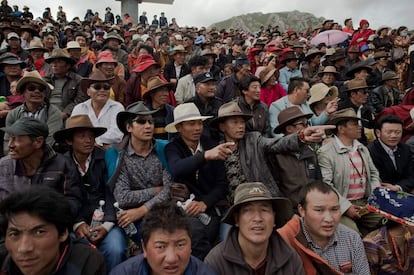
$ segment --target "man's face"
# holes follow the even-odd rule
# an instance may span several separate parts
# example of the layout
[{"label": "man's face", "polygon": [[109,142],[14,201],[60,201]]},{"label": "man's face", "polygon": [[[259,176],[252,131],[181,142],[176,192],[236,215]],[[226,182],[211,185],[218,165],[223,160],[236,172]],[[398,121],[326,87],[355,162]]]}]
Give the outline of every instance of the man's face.
[{"label": "man's face", "polygon": [[306,82],[304,82],[302,86],[303,87],[297,88],[296,87],[296,91],[298,102],[303,103],[305,103],[307,100],[309,94],[309,90],[310,88],[308,83]]},{"label": "man's face", "polygon": [[54,36],[50,34],[51,35],[44,36],[43,41],[44,46],[49,49],[52,49],[54,47],[55,43],[55,38]]},{"label": "man's face", "polygon": [[99,64],[99,68],[98,69],[108,78],[112,77],[114,76],[115,64],[115,63],[108,62],[104,62]]},{"label": "man's face", "polygon": [[45,274],[52,274],[60,256],[60,244],[66,240],[68,236],[67,232],[60,236],[55,225],[47,222],[37,216],[29,214],[25,212],[21,212],[13,215],[9,221],[5,238],[5,246],[11,257],[22,273],[26,275]]},{"label": "man's face", "polygon": [[388,80],[387,79],[386,84],[393,88],[398,88],[398,81],[397,79],[391,79],[393,80]]},{"label": "man's face", "polygon": [[286,131],[285,135],[290,135],[288,134],[296,133],[303,129],[305,129],[308,125],[308,120],[304,117],[302,117],[292,122],[290,125],[286,126]]},{"label": "man's face", "polygon": [[352,92],[351,93],[351,100],[355,105],[360,106],[366,103],[368,98],[369,92],[367,89],[359,89],[359,90]]},{"label": "man's face", "polygon": [[241,74],[241,78],[239,79],[241,79],[245,76],[249,75],[251,71],[250,72],[251,68],[250,64],[242,64],[240,69],[239,72]]},{"label": "man's face", "polygon": [[352,140],[360,139],[361,137],[361,127],[358,123],[358,120],[353,119],[348,121],[347,122],[346,124],[342,126],[338,126],[338,133],[340,133],[340,135]]},{"label": "man's face", "polygon": [[77,41],[81,47],[85,47],[86,45],[86,38],[82,36],[77,36],[75,39],[76,43]]},{"label": "man's face", "polygon": [[28,136],[27,135],[23,136],[15,136],[11,134],[9,136],[9,141],[8,145],[9,149],[9,156],[13,159],[26,159],[30,157],[36,149],[40,149],[44,141],[44,137],[36,137],[34,141]]},{"label": "man's face", "polygon": [[232,49],[234,54],[239,54],[240,52],[241,54],[242,46],[238,44],[234,44],[232,47]]},{"label": "man's face", "polygon": [[287,68],[292,69],[290,70],[296,69],[298,64],[298,60],[294,59],[292,60],[290,60],[286,62],[286,64]]},{"label": "man's face", "polygon": [[382,57],[377,60],[377,61],[379,65],[383,67],[387,67],[388,63],[388,62],[386,57]]},{"label": "man's face", "polygon": [[311,190],[306,196],[306,209],[299,205],[298,209],[300,214],[304,221],[305,226],[313,241],[317,243],[326,243],[334,233],[340,221],[341,214],[338,197],[335,192],[330,192],[325,194],[317,190]]},{"label": "man's face", "polygon": [[256,81],[250,83],[247,91],[243,91],[245,98],[248,99],[255,101],[259,101],[260,100],[260,96],[261,88],[260,82]]},{"label": "man's face", "polygon": [[8,40],[8,43],[9,47],[13,49],[20,48],[20,39],[16,38],[12,38]]},{"label": "man's face", "polygon": [[158,106],[163,106],[167,104],[168,102],[169,95],[169,91],[167,87],[162,87],[158,89],[151,95],[152,101],[152,103],[157,105]]},{"label": "man's face", "polygon": [[239,242],[247,243],[253,245],[261,245],[267,243],[271,235],[274,230],[275,222],[275,214],[270,201],[257,201],[253,202],[249,202],[244,204],[240,207],[239,212],[235,214],[236,226],[239,227],[239,237],[238,235]]},{"label": "man's face", "polygon": [[143,116],[138,115],[132,122],[132,124],[128,124],[126,128],[129,133],[131,133],[131,138],[140,141],[148,141],[152,140],[153,137],[154,125],[153,119],[151,115],[147,115]]},{"label": "man's face", "polygon": [[109,98],[110,91],[111,85],[108,83],[101,82],[97,82],[90,85],[91,86],[87,89],[87,93],[89,97],[90,96],[92,103],[98,104],[102,105],[106,103]]},{"label": "man's face", "polygon": [[183,45],[185,48],[190,47],[193,45],[193,40],[187,37],[184,37],[183,41]]},{"label": "man's face", "polygon": [[42,57],[43,57],[43,52],[44,54],[43,50],[39,49],[33,49],[35,50],[30,50],[29,52],[32,57],[36,60]]},{"label": "man's face", "polygon": [[192,71],[192,75],[195,76],[197,75],[208,71],[206,67],[206,66],[199,65],[201,66],[196,66],[191,69]]},{"label": "man's face", "polygon": [[176,126],[177,130],[180,134],[181,137],[186,141],[197,143],[201,140],[200,139],[203,129],[203,122],[200,120],[194,120],[190,121],[187,121],[180,123]]},{"label": "man's face", "polygon": [[245,123],[246,125],[244,118],[239,116],[235,116],[227,118],[222,122],[219,125],[220,130],[224,133],[226,141],[237,141],[243,138],[245,133]]},{"label": "man's face", "polygon": [[71,65],[66,62],[65,60],[61,59],[54,59],[50,62],[53,73],[56,75],[64,75],[68,72]]},{"label": "man's face", "polygon": [[5,75],[10,76],[17,76],[21,75],[22,71],[20,64],[5,64],[3,70]]},{"label": "man's face", "polygon": [[118,48],[120,44],[119,40],[115,39],[108,39],[106,43],[106,45],[111,47]]},{"label": "man's face", "polygon": [[196,85],[196,91],[200,98],[205,99],[209,98],[213,98],[215,96],[216,88],[216,82],[214,81],[210,81],[206,82],[198,83]]},{"label": "man's face", "polygon": [[39,104],[43,103],[46,96],[46,88],[44,85],[40,85],[37,83],[31,82],[33,83],[28,83],[25,85],[23,95],[25,99],[25,102],[31,104]]},{"label": "man's face", "polygon": [[72,140],[70,142],[68,139],[67,143],[72,146],[74,153],[80,154],[83,155],[88,155],[93,151],[95,142],[95,136],[94,132],[88,129],[78,129],[74,131]]},{"label": "man's face", "polygon": [[151,233],[149,240],[143,247],[143,254],[147,261],[152,271],[152,274],[163,275],[179,275],[183,274],[189,262],[191,254],[191,240],[187,231],[183,229],[178,229],[171,233],[161,229],[157,229]]},{"label": "man's face", "polygon": [[181,52],[177,52],[174,56],[174,60],[176,64],[180,65],[184,64],[185,60],[185,53]]},{"label": "man's face", "polygon": [[79,60],[81,56],[81,49],[69,49],[68,52],[70,56],[76,60]]},{"label": "man's face", "polygon": [[403,129],[401,124],[395,123],[383,123],[382,128],[380,129],[375,130],[375,132],[378,138],[386,145],[392,149],[396,147],[401,140],[402,136]]},{"label": "man's face", "polygon": [[322,82],[328,85],[328,86],[333,84],[335,80],[335,74],[333,73],[323,73],[322,78]]}]

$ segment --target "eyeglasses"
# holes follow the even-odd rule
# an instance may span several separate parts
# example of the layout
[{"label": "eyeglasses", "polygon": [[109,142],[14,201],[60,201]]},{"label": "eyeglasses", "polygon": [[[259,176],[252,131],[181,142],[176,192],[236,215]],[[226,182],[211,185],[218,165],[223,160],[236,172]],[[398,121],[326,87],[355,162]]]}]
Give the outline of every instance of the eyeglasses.
[{"label": "eyeglasses", "polygon": [[361,89],[357,91],[364,94],[368,94],[370,92],[366,89]]},{"label": "eyeglasses", "polygon": [[153,119],[137,118],[131,121],[138,123],[136,124],[145,125],[147,123],[151,125],[154,123]]},{"label": "eyeglasses", "polygon": [[308,125],[308,121],[306,120],[302,121],[299,121],[292,124],[293,126],[302,125],[305,127],[309,126]]},{"label": "eyeglasses", "polygon": [[96,90],[100,90],[102,89],[106,90],[110,90],[111,86],[109,84],[105,83],[104,84],[100,83],[96,83],[96,84],[91,85],[92,88]]},{"label": "eyeglasses", "polygon": [[35,85],[31,84],[29,85],[28,85],[26,89],[31,92],[35,92],[33,91],[37,90],[41,92],[44,92],[46,89],[46,87],[42,85]]}]

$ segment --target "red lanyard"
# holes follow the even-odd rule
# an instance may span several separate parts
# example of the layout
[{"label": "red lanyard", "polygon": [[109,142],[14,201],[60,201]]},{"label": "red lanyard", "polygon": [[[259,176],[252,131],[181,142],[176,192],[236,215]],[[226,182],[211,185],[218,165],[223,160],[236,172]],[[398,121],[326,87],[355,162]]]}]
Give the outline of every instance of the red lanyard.
[{"label": "red lanyard", "polygon": [[[359,154],[358,155],[361,159],[362,167],[362,171],[360,172],[357,168],[353,161],[352,162],[352,157],[350,151],[348,154],[349,159],[353,168],[357,173],[360,179],[360,183],[362,186],[363,182],[363,179],[365,166],[362,158],[358,151],[355,151]],[[354,184],[355,182],[355,177],[354,179]]]}]

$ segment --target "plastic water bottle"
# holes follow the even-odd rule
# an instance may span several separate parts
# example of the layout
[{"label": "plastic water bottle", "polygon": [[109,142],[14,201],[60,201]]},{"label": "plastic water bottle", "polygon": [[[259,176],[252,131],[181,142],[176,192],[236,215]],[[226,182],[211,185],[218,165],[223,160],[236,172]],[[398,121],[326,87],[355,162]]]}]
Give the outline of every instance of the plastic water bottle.
[{"label": "plastic water bottle", "polygon": [[[104,219],[104,215],[103,206],[105,205],[105,201],[104,200],[100,200],[99,203],[99,207],[95,209],[90,226],[92,228],[98,227],[99,226],[103,224]],[[94,238],[97,236],[97,232],[95,231],[91,233],[91,237]]]},{"label": "plastic water bottle", "polygon": [[[211,218],[208,214],[204,213],[201,213],[196,216],[204,225],[208,225],[210,223],[211,219]],[[177,201],[177,206],[178,206],[185,210],[192,201],[194,200],[195,196],[194,194],[190,194],[190,198],[185,201],[186,202]]]},{"label": "plastic water bottle", "polygon": [[[128,236],[131,236],[137,233],[138,232],[136,226],[131,222],[124,228],[123,228],[125,232]],[[113,205],[116,211],[117,217],[123,210],[119,207],[119,203],[117,202],[116,201]]]}]

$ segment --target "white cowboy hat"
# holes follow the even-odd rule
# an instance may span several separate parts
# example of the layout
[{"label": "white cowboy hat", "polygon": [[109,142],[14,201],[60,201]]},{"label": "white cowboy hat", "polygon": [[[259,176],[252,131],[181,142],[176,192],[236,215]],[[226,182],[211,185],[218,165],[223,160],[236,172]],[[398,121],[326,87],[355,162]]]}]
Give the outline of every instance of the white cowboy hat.
[{"label": "white cowboy hat", "polygon": [[204,121],[205,120],[214,117],[212,116],[202,116],[194,103],[185,103],[177,106],[174,110],[174,121],[166,126],[165,128],[166,132],[170,133],[174,133],[178,132],[175,126],[180,123],[185,121],[200,120]]}]

